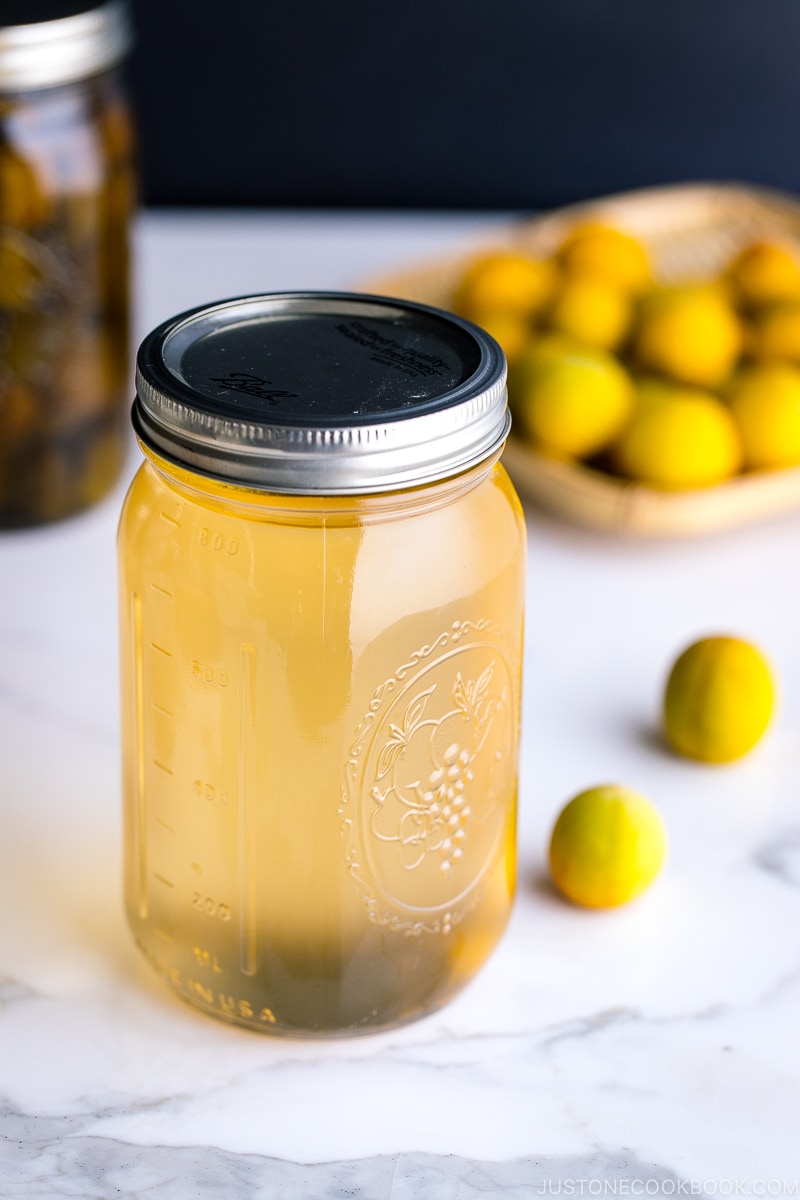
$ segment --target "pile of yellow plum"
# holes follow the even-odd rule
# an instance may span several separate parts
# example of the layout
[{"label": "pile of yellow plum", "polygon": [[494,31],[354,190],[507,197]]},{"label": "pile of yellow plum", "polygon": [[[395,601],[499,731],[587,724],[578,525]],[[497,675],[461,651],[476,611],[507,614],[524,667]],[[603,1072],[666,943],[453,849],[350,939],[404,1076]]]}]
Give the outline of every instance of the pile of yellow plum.
[{"label": "pile of yellow plum", "polygon": [[800,254],[788,240],[763,239],[745,244],[715,277],[666,285],[656,281],[646,244],[625,230],[601,222],[576,225],[551,255],[537,258],[506,249],[480,254],[465,267],[449,304],[454,311],[482,326],[498,340],[509,361],[509,395],[517,435],[542,454],[569,460],[583,460],[608,473],[661,489],[690,489],[712,486],[744,471],[764,471],[800,464]]}]

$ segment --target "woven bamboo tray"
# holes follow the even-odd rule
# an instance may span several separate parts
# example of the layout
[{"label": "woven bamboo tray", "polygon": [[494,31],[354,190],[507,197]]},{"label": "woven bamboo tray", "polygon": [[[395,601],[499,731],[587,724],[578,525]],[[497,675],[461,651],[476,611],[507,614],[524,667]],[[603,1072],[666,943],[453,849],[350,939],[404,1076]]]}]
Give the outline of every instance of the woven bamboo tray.
[{"label": "woven bamboo tray", "polygon": [[[465,262],[478,251],[509,246],[537,255],[551,254],[574,223],[593,218],[617,224],[641,238],[649,248],[658,281],[669,282],[708,276],[723,268],[737,250],[756,238],[771,236],[794,241],[800,251],[800,202],[787,195],[769,190],[725,184],[691,184],[632,192],[564,208],[542,217],[518,222],[496,232],[492,238],[466,245],[463,253],[366,282],[364,290],[447,308]],[[620,533],[655,537],[699,534],[733,527],[800,508],[800,468],[745,474],[712,488],[669,493],[622,480],[584,466],[557,461],[540,455],[511,434],[503,460],[520,491],[545,506],[585,526]]]}]

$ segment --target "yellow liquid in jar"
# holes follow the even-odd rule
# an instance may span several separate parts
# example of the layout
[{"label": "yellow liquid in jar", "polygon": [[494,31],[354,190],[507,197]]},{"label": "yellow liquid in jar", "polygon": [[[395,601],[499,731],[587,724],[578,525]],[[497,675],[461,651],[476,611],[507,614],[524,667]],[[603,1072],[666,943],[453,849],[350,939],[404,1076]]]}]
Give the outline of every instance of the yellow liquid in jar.
[{"label": "yellow liquid in jar", "polygon": [[155,460],[142,467],[128,495],[120,531],[126,905],[139,948],[178,993],[209,1012],[243,1025],[280,1033],[343,1033],[405,1022],[443,1004],[471,979],[499,940],[510,912],[515,876],[515,818],[525,532],[519,504],[502,466],[486,465],[454,480],[393,496],[327,499],[268,496],[219,484]]}]

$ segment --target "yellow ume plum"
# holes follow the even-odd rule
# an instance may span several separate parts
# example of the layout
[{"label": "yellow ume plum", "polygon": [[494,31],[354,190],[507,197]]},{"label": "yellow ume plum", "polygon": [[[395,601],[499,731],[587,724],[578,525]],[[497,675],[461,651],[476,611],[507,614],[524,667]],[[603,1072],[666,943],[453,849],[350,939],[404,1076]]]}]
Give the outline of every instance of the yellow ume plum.
[{"label": "yellow ume plum", "polygon": [[509,364],[516,360],[529,343],[531,338],[531,330],[526,320],[512,313],[507,313],[488,311],[478,318],[471,318],[494,338],[500,345]]},{"label": "yellow ume plum", "polygon": [[553,828],[549,849],[549,862],[552,878],[559,891],[574,903],[589,908],[615,907],[630,901],[648,888],[660,871],[666,855],[667,837],[659,812],[647,798],[632,789],[616,785],[604,785],[581,792],[563,808]]},{"label": "yellow ume plum", "polygon": [[740,468],[742,459],[741,443],[735,421],[726,406],[711,393],[673,384],[645,381],[638,386],[633,414],[610,451],[613,465],[623,475],[654,487],[669,490],[707,487],[727,479]]},{"label": "yellow ume plum", "polygon": [[733,380],[728,391],[728,400],[732,414],[738,426],[743,450],[745,466],[752,469],[773,469],[800,464],[800,369],[787,363],[772,363],[753,367],[743,372]]},{"label": "yellow ume plum", "polygon": [[633,385],[625,370],[610,354],[554,337],[534,344],[519,357],[509,375],[509,394],[513,416],[526,437],[544,451],[557,455],[571,457],[590,456],[607,446],[618,434],[630,415],[633,403]]},{"label": "yellow ume plum", "polygon": [[544,314],[544,323],[552,329],[602,350],[614,350],[627,334],[631,322],[632,308],[631,300],[625,291],[601,278],[586,274],[571,274],[564,279],[552,302]]},{"label": "yellow ume plum", "polygon": [[642,242],[632,235],[611,225],[600,222],[586,222],[575,226],[562,242],[557,253],[558,260],[569,273],[589,274],[604,280],[609,284],[634,294],[644,291],[651,283],[651,269],[648,252]]},{"label": "yellow ume plum", "polygon": [[727,270],[727,277],[735,287],[744,306],[756,307],[791,299],[800,299],[800,261],[791,246],[772,241],[762,241],[747,244],[734,258]]},{"label": "yellow ume plum", "polygon": [[453,301],[455,311],[479,324],[491,314],[502,314],[530,321],[550,299],[555,289],[558,273],[553,263],[545,259],[534,259],[515,251],[499,250],[479,255],[466,268],[456,288]]},{"label": "yellow ume plum", "polygon": [[713,388],[723,383],[729,375],[741,350],[742,330],[736,314],[721,289],[712,285],[688,286],[681,285],[657,290],[647,295],[642,301],[637,328],[634,337],[634,352],[639,365],[646,369],[660,372],[680,382],[701,387]]},{"label": "yellow ume plum", "polygon": [[663,726],[667,740],[680,755],[706,763],[727,763],[740,759],[753,749],[768,728],[775,708],[776,689],[771,667],[761,651],[745,639],[729,636],[713,636],[700,639],[691,645],[678,657],[669,674],[663,699]]}]

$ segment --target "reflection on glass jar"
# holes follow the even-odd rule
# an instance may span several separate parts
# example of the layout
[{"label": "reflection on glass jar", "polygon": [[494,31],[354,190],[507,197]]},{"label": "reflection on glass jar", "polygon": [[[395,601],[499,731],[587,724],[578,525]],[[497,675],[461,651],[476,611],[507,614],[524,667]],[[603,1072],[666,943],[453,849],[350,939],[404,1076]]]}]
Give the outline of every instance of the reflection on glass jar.
[{"label": "reflection on glass jar", "polygon": [[127,911],[141,950],[176,992],[213,1015],[269,1033],[347,1033],[405,1022],[446,1003],[480,970],[505,929],[513,897],[525,535],[521,508],[499,458],[508,427],[502,354],[482,331],[427,308],[356,296],[288,295],[231,302],[176,319],[150,336],[140,352],[134,420],[147,459],[130,488],[120,527],[120,598]]},{"label": "reflection on glass jar", "polygon": [[129,371],[129,229],[135,198],[133,124],[117,65],[129,42],[124,8],[115,3],[81,12],[65,4],[66,17],[36,23],[36,2],[18,6],[28,24],[7,25],[0,30],[0,425],[0,527],[15,527],[52,520],[83,509],[104,495],[117,479],[125,456]]}]

